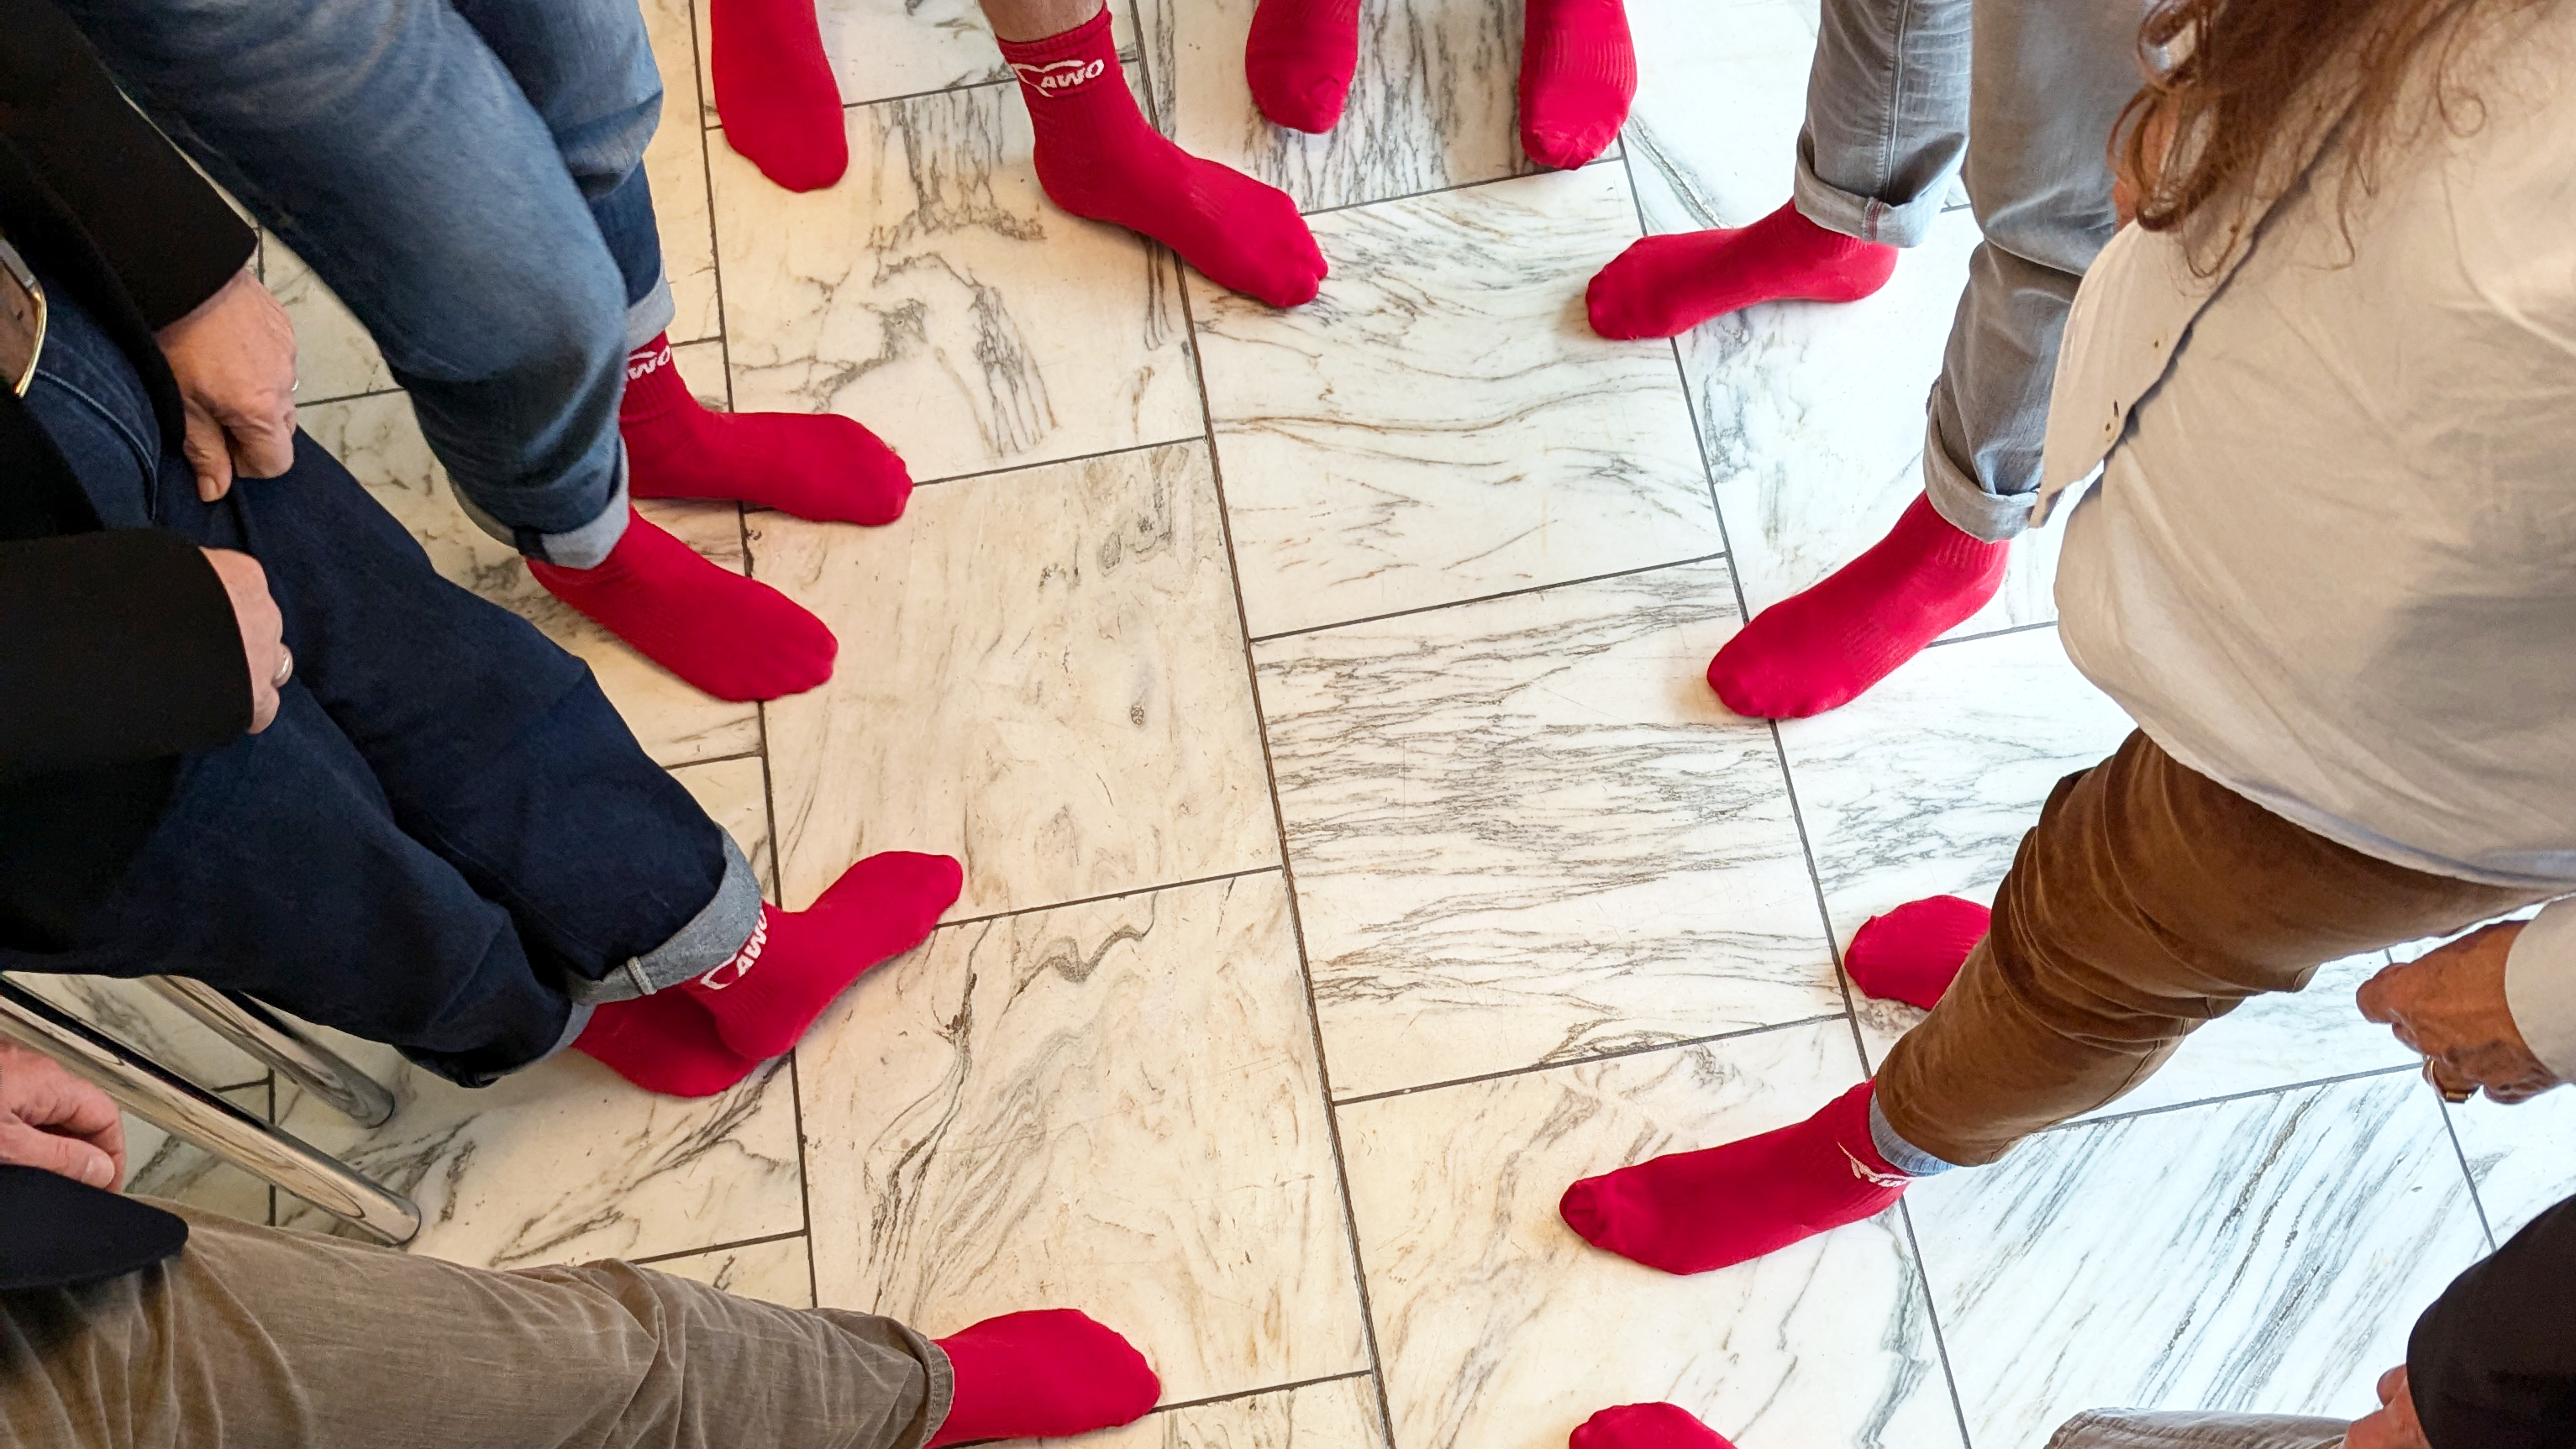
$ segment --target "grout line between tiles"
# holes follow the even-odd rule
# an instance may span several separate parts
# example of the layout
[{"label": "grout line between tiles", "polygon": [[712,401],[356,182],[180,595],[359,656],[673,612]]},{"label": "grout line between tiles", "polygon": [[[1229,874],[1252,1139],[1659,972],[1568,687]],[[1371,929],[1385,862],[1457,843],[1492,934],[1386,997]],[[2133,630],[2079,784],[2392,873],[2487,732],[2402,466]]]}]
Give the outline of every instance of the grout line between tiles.
[{"label": "grout line between tiles", "polygon": [[1394,1449],[1395,1420],[1392,1414],[1342,1134],[1332,1093],[1329,1062],[1318,1010],[1315,1005],[1312,973],[1267,725],[1225,489],[1224,466],[1215,441],[1212,403],[1208,396],[1189,289],[1184,284],[1180,296],[1185,333],[1192,339],[1193,375],[1198,388],[1220,531],[1224,543],[1242,647],[1242,663],[1264,766],[1265,784],[1273,809],[1275,847],[1296,957],[1300,990],[1308,1021],[1326,1130],[1341,1207],[1363,1337],[1363,1347],[1388,1449]]},{"label": "grout line between tiles", "polygon": [[1965,1416],[1964,1403],[1946,1346],[1946,1334],[1942,1328],[1927,1269],[1909,1204],[1900,1198],[1896,1204],[1908,1252],[1912,1260],[1916,1278],[1922,1289],[1925,1318],[1931,1329],[1937,1357],[1948,1389],[1963,1449],[1974,1449],[1973,1438]]},{"label": "grout line between tiles", "polygon": [[309,408],[403,394],[405,388],[393,386],[311,399],[297,399],[297,407]]},{"label": "grout line between tiles", "polygon": [[940,920],[936,928],[943,930],[1150,894],[1239,879],[1278,871],[1281,867],[1274,863],[1206,876],[1148,885],[1087,897],[1048,902],[973,916]]},{"label": "grout line between tiles", "polygon": [[2452,1145],[2469,1191],[2471,1203],[2479,1218],[2489,1252],[2493,1253],[2499,1245],[2492,1220],[2484,1205],[2475,1175],[2470,1167],[2458,1132],[2454,1105],[2444,1100],[2440,1105],[2446,1133]]},{"label": "grout line between tiles", "polygon": [[1560,171],[1544,168],[1427,188],[1418,191],[1364,199],[1301,211],[1300,215],[1310,219],[1369,207],[1421,200],[1543,176],[1578,174],[1586,170],[1616,165],[1624,168],[1627,163],[1626,148],[1623,144],[1620,155],[1601,157],[1571,171]]},{"label": "grout line between tiles", "polygon": [[2344,1084],[2420,1070],[2416,1067],[2402,1064],[2325,1077],[2255,1088],[2126,1112],[2074,1119],[2041,1129],[2042,1133],[2065,1132],[2258,1098]]},{"label": "grout line between tiles", "polygon": [[765,746],[730,754],[675,762],[661,765],[666,771],[672,772],[752,759],[765,759]]},{"label": "grout line between tiles", "polygon": [[1161,1414],[1283,1393],[1355,1379],[1372,1377],[1372,1370],[1360,1369],[1336,1374],[1165,1404],[1159,1404],[1148,1414]]},{"label": "grout line between tiles", "polygon": [[1715,562],[1728,557],[1723,550],[1713,553],[1503,591],[1278,632],[1249,638],[1247,643],[1256,645],[1477,604],[1528,596],[1548,591]]},{"label": "grout line between tiles", "polygon": [[[914,480],[914,490],[1061,465],[1073,464],[1207,441],[1205,434],[1185,434],[1180,436],[1059,457],[1016,461],[992,468],[956,473],[928,479]],[[1150,243],[1153,249],[1168,255],[1160,243]]]},{"label": "grout line between tiles", "polygon": [[1787,1021],[1739,1028],[1713,1034],[1643,1044],[1472,1075],[1335,1099],[1333,1105],[1338,1109],[1451,1088],[1621,1060],[1634,1057],[1693,1048],[1803,1027],[1812,1027],[1844,1019],[1848,1012],[1830,1012]]},{"label": "grout line between tiles", "polygon": [[807,1235],[803,1229],[785,1231],[696,1247],[629,1258],[624,1261],[640,1266],[648,1266],[711,1253],[729,1251],[803,1238]]},{"label": "grout line between tiles", "polygon": [[1987,640],[2046,629],[2056,629],[2058,621],[2052,618],[2032,623],[2013,625],[1971,634],[1941,637],[1924,646],[1926,650],[1952,645],[1983,640]]}]

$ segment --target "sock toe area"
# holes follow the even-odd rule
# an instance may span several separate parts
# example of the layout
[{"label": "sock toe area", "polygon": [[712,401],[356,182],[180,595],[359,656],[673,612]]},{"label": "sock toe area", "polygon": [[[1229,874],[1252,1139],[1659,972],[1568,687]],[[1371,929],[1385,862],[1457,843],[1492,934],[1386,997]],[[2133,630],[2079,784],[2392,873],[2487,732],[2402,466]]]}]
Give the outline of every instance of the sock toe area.
[{"label": "sock toe area", "polygon": [[1658,1402],[1617,1406],[1601,1410],[1576,1429],[1569,1439],[1569,1449],[1734,1449],[1733,1445],[1676,1404]]}]

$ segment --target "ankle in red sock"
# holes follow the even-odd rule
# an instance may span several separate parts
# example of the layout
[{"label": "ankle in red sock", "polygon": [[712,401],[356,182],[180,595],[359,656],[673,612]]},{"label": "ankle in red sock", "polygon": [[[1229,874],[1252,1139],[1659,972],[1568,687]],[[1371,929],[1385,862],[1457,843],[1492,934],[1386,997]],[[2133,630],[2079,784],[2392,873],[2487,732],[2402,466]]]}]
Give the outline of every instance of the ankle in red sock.
[{"label": "ankle in red sock", "polygon": [[1356,68],[1360,0],[1261,0],[1252,21],[1245,62],[1247,80],[1259,111],[1277,125],[1309,133],[1328,132],[1341,117]]},{"label": "ankle in red sock", "polygon": [[1899,248],[1844,236],[1811,222],[1790,203],[1749,226],[1646,238],[1632,245],[1594,277],[1587,290],[1587,309],[1594,331],[1605,337],[1625,339],[1676,336],[1712,319],[1760,303],[1787,300],[1845,303],[1866,297],[1883,287],[1894,271]]},{"label": "ankle in red sock", "polygon": [[618,543],[597,566],[577,569],[530,559],[531,574],[551,593],[680,678],[711,695],[733,701],[768,700],[812,689],[829,678],[838,643],[821,621],[769,586],[718,567],[642,516],[632,515]]},{"label": "ankle in red sock", "polygon": [[1721,648],[1708,667],[1707,680],[1728,708],[1747,718],[1804,718],[1839,707],[1855,698],[1983,606],[2001,586],[2009,545],[1978,540],[1943,519],[1925,497],[1918,497],[1885,538],[1824,581],[1764,611]]},{"label": "ankle in red sock", "polygon": [[602,1062],[638,1087],[661,1094],[691,1099],[723,1092],[751,1075],[760,1060],[734,1051],[722,1039],[711,1016],[675,991],[664,991],[639,998],[599,1005],[572,1047]]},{"label": "ankle in red sock", "polygon": [[1018,76],[1035,129],[1035,166],[1046,193],[1069,212],[1129,228],[1168,245],[1215,283],[1283,308],[1313,300],[1327,269],[1306,225],[1287,195],[1230,169],[1190,156],[1161,136],[1146,122],[1125,82],[1105,8],[1084,25],[1041,41],[1001,43],[1001,51]]},{"label": "ankle in red sock", "polygon": [[628,456],[630,493],[637,498],[719,498],[767,506],[808,520],[884,525],[901,516],[913,485],[904,464],[883,442],[856,421],[833,414],[731,413],[708,410],[680,378],[666,337],[660,337],[629,355],[620,425]]},{"label": "ankle in red sock", "polygon": [[1800,1123],[1711,1149],[1670,1155],[1573,1184],[1560,1203],[1561,1217],[1587,1242],[1638,1262],[1679,1275],[1706,1272],[1766,1255],[1819,1233],[1873,1216],[1898,1200],[1908,1179],[1880,1156],[1868,1127],[1871,1085],[1864,1082]]},{"label": "ankle in red sock", "polygon": [[888,851],[856,862],[805,911],[787,912],[766,906],[750,940],[730,961],[678,988],[704,1008],[729,1046],[756,1060],[789,1052],[824,1010],[867,970],[920,944],[960,893],[963,877],[960,863],[947,856]]},{"label": "ankle in red sock", "polygon": [[710,68],[715,102],[727,142],[777,184],[792,191],[810,191],[835,184],[847,170],[848,156],[844,117],[834,74],[821,42],[814,0],[710,0]]},{"label": "ankle in red sock", "polygon": [[1543,165],[1565,170],[1586,165],[1603,153],[1624,124],[1639,81],[1633,43],[1622,0],[1527,0],[1519,90],[1521,139],[1526,155]]},{"label": "ankle in red sock", "polygon": [[1734,1449],[1733,1445],[1679,1406],[1668,1403],[1645,1403],[1619,1406],[1599,1411],[1573,1432],[1569,1439],[1569,1449]]},{"label": "ankle in red sock", "polygon": [[1904,904],[1863,924],[1845,953],[1845,967],[1855,986],[1872,998],[1893,999],[1928,1010],[1935,1006],[1989,926],[1989,908],[1955,896],[1937,896]]},{"label": "ankle in red sock", "polygon": [[925,1449],[978,1440],[1068,1436],[1129,1423],[1149,1412],[1162,1394],[1159,1380],[1142,1355],[1122,1337],[1075,1310],[1057,1309],[1016,1313],[982,1321],[938,1342],[949,1356],[956,1382],[950,1415]]}]

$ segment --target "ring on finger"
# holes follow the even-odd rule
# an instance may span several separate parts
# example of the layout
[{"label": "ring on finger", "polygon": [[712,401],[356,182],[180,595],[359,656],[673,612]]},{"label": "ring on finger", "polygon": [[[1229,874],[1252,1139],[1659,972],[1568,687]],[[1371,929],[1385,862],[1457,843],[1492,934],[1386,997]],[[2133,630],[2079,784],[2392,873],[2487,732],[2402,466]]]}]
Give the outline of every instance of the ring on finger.
[{"label": "ring on finger", "polygon": [[2465,1103],[2475,1096],[2477,1088],[2474,1084],[2462,1087],[2455,1087],[2444,1081],[2437,1071],[2437,1061],[2427,1056],[2422,1071],[2424,1079],[2434,1087],[2445,1102],[2456,1105]]},{"label": "ring on finger", "polygon": [[271,683],[273,688],[282,688],[289,680],[293,673],[295,662],[291,649],[281,644],[279,664],[272,678]]}]

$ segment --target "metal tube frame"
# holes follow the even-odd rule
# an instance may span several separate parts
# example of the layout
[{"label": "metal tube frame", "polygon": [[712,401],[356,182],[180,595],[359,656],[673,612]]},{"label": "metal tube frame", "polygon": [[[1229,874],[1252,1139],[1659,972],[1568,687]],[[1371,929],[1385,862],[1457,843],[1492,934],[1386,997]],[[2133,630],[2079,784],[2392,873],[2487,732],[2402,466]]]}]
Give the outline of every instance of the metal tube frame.
[{"label": "metal tube frame", "polygon": [[372,1128],[387,1122],[397,1108],[393,1092],[301,1029],[257,1001],[190,978],[155,976],[142,978],[145,985],[255,1059],[265,1063],[362,1126]]},{"label": "metal tube frame", "polygon": [[0,978],[0,1035],[56,1060],[68,1070],[100,1087],[124,1109],[311,1203],[387,1243],[400,1246],[416,1235],[422,1221],[418,1208],[408,1200],[295,1137],[261,1121],[133,1051],[12,982]]}]

